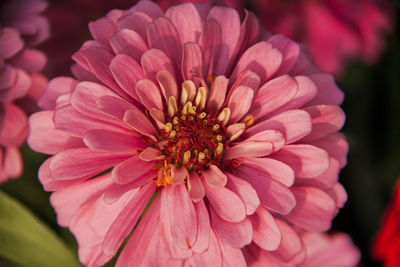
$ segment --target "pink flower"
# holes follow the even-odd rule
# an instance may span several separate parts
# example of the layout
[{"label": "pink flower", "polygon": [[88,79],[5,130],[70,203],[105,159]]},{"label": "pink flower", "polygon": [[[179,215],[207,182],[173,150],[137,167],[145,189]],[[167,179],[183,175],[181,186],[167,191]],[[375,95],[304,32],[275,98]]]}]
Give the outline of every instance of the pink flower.
[{"label": "pink flower", "polygon": [[26,113],[32,113],[35,109],[37,100],[45,89],[47,83],[47,79],[39,73],[43,68],[46,62],[46,56],[41,52],[31,47],[43,41],[48,35],[48,27],[46,19],[39,14],[47,7],[45,1],[9,1],[3,5],[1,9],[0,20],[2,26],[0,28],[0,183],[5,181],[9,178],[15,178],[21,175],[23,167],[22,160],[18,148],[26,139],[28,132],[28,122]]},{"label": "pink flower", "polygon": [[388,6],[390,1],[377,1],[373,0],[353,1],[336,0],[318,1],[276,1],[270,0],[260,1],[254,0],[255,9],[259,10],[258,14],[262,15],[264,25],[274,33],[280,33],[296,40],[307,43],[311,53],[314,57],[316,64],[320,66],[325,71],[337,74],[343,73],[344,65],[350,59],[360,59],[367,63],[371,63],[377,60],[383,48],[384,44],[383,34],[392,30],[393,17]]},{"label": "pink flower", "polygon": [[[343,135],[338,132],[344,122],[344,114],[338,105],[342,102],[343,94],[335,84],[332,76],[322,72],[312,64],[298,44],[280,35],[271,36],[260,29],[258,19],[249,11],[242,22],[234,8],[187,3],[169,8],[165,13],[153,2],[141,1],[127,11],[112,10],[103,18],[89,24],[94,40],[86,42],[73,57],[77,64],[72,68],[76,78],[60,77],[53,79],[39,102],[46,110],[30,116],[31,131],[28,142],[34,150],[52,155],[39,169],[39,178],[46,190],[53,191],[51,202],[57,211],[59,224],[70,228],[79,242],[79,258],[86,266],[100,266],[113,257],[129,235],[128,240],[117,261],[117,266],[175,266],[180,264],[198,266],[246,266],[244,255],[248,249],[261,250],[272,261],[289,261],[306,251],[297,230],[325,231],[329,229],[333,218],[346,200],[346,193],[338,181],[338,173],[346,163],[347,144]],[[154,200],[130,236],[146,205],[153,196]]]}]

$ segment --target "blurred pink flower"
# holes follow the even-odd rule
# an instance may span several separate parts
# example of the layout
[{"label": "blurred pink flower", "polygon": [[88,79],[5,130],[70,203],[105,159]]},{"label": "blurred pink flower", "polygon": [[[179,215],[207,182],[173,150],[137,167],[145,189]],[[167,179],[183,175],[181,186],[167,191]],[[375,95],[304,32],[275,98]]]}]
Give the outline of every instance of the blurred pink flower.
[{"label": "blurred pink flower", "polygon": [[0,21],[0,140],[0,183],[5,181],[9,178],[16,178],[22,174],[23,164],[18,148],[26,139],[28,132],[28,124],[27,115],[35,110],[37,100],[45,89],[47,84],[47,79],[39,73],[43,68],[46,63],[46,56],[38,50],[31,47],[37,45],[48,37],[49,31],[47,21],[40,13],[45,9],[47,4],[43,1],[31,1],[19,0],[17,1],[7,1],[1,6]]},{"label": "blurred pink flower", "polygon": [[[51,202],[57,212],[59,225],[70,227],[79,244],[79,258],[86,266],[100,266],[112,258],[135,226],[152,195],[154,200],[126,244],[117,261],[117,266],[170,266],[183,265],[246,266],[243,253],[250,249],[261,250],[272,261],[290,261],[305,250],[297,230],[324,231],[330,229],[331,221],[347,198],[345,190],[338,182],[338,173],[345,164],[348,146],[342,134],[338,133],[346,118],[338,105],[343,101],[343,94],[335,84],[332,76],[322,72],[314,66],[298,44],[280,35],[272,36],[260,29],[258,19],[249,11],[242,22],[234,9],[202,3],[198,4],[187,3],[169,8],[165,13],[154,2],[143,0],[126,11],[112,10],[105,17],[90,23],[89,27],[95,40],[87,41],[72,58],[78,63],[71,67],[76,78],[60,77],[53,79],[38,104],[47,110],[30,116],[31,131],[28,142],[35,151],[53,155],[43,163],[39,171],[39,178],[46,190],[53,191]],[[96,176],[109,169],[108,173]]]},{"label": "blurred pink flower", "polygon": [[351,1],[341,0],[309,1],[305,0],[297,1],[287,1],[267,0],[263,1],[253,0],[254,8],[261,17],[265,27],[273,33],[283,34],[297,41],[306,43],[316,63],[325,71],[336,74],[341,74],[348,60],[360,59],[367,63],[372,63],[377,60],[384,46],[384,34],[393,29],[393,15],[390,11],[389,1],[379,1],[373,0]]}]

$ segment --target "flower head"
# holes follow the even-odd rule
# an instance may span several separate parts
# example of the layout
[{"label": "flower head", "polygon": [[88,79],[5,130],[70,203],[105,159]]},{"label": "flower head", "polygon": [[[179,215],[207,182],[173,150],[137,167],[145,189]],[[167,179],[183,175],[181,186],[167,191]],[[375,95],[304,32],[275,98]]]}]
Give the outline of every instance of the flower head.
[{"label": "flower head", "polygon": [[47,7],[45,1],[7,1],[1,6],[0,21],[0,140],[0,183],[10,178],[15,178],[21,175],[23,166],[20,154],[18,148],[26,139],[28,132],[28,123],[26,113],[32,113],[36,105],[34,104],[44,90],[47,84],[47,79],[39,73],[43,68],[46,62],[46,56],[41,52],[31,47],[43,41],[48,35],[48,25],[46,19],[39,14]]},{"label": "flower head", "polygon": [[268,0],[264,1],[253,1],[255,6],[263,16],[263,23],[268,29],[274,33],[280,33],[293,39],[298,41],[305,42],[309,47],[311,53],[315,59],[316,64],[325,71],[337,74],[343,73],[344,67],[348,60],[360,59],[367,63],[371,63],[377,60],[384,46],[383,34],[392,30],[392,15],[388,6],[390,1],[384,1],[366,0],[355,2],[338,0],[316,1],[279,1]]},{"label": "flower head", "polygon": [[[289,261],[305,250],[297,229],[324,231],[330,228],[331,220],[346,200],[346,193],[337,180],[339,171],[346,163],[347,143],[338,131],[344,123],[344,114],[338,106],[344,97],[330,75],[320,72],[307,57],[298,44],[280,35],[271,36],[260,28],[257,18],[249,11],[242,22],[234,9],[202,3],[198,4],[187,3],[169,8],[165,13],[154,3],[143,0],[127,11],[115,10],[89,25],[95,40],[86,42],[73,57],[77,63],[72,69],[76,78],[60,77],[52,80],[39,103],[48,110],[34,114],[30,117],[31,132],[28,142],[34,150],[52,155],[40,168],[39,177],[46,190],[55,191],[50,199],[57,212],[59,224],[69,227],[78,240],[80,261],[89,266],[102,265],[114,255],[135,226],[152,195],[153,201],[128,240],[117,261],[119,266],[138,265],[151,266],[184,264],[203,266],[208,263],[215,266],[236,264],[242,266],[247,263],[243,253],[250,248],[263,251],[272,260]],[[96,175],[111,168],[105,175]]]}]

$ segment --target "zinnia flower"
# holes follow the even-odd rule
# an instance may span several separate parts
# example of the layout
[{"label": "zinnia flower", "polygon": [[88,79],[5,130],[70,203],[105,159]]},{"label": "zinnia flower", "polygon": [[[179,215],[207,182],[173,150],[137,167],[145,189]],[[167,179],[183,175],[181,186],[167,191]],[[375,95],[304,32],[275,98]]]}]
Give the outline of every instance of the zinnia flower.
[{"label": "zinnia flower", "polygon": [[[86,266],[100,266],[113,257],[127,238],[127,242],[117,261],[117,266],[207,266],[242,266],[258,260],[259,255],[272,262],[289,262],[299,254],[304,255],[305,248],[297,230],[325,231],[329,229],[333,218],[346,200],[346,193],[338,181],[338,173],[346,163],[347,144],[342,134],[338,133],[344,122],[344,114],[338,105],[344,97],[330,75],[323,73],[312,64],[298,44],[280,35],[271,36],[260,29],[258,19],[249,11],[242,22],[236,10],[225,7],[187,3],[169,8],[165,13],[155,3],[143,0],[127,11],[111,10],[107,16],[89,24],[94,40],[86,42],[73,57],[77,64],[72,67],[76,78],[60,77],[53,79],[39,102],[46,110],[30,116],[31,131],[28,142],[34,150],[53,155],[43,163],[39,171],[39,178],[46,190],[53,191],[51,202],[56,210],[59,224],[70,228],[79,242],[79,258]],[[152,198],[152,203],[138,222],[147,204]]]},{"label": "zinnia flower", "polygon": [[47,7],[45,1],[22,1],[7,1],[1,6],[0,21],[0,183],[5,181],[9,178],[15,178],[21,175],[23,168],[23,163],[18,148],[26,139],[28,132],[28,125],[27,114],[33,112],[36,105],[35,103],[46,87],[47,83],[47,79],[39,73],[43,68],[46,62],[46,56],[41,52],[31,47],[38,44],[47,38],[49,34],[47,20],[39,14]]},{"label": "zinnia flower", "polygon": [[254,10],[259,10],[258,14],[262,15],[262,20],[265,27],[274,33],[279,33],[298,41],[306,43],[317,64],[325,71],[337,74],[341,74],[346,63],[353,59],[360,59],[368,64],[377,60],[384,46],[383,34],[392,30],[393,17],[390,12],[389,1],[364,0],[360,1],[329,0],[323,1],[283,1],[267,0],[263,1],[253,0]]},{"label": "zinnia flower", "polygon": [[383,223],[380,230],[378,232],[373,243],[372,250],[374,257],[383,262],[384,267],[394,267],[400,265],[400,182],[397,182],[394,193],[393,198],[383,218]]}]

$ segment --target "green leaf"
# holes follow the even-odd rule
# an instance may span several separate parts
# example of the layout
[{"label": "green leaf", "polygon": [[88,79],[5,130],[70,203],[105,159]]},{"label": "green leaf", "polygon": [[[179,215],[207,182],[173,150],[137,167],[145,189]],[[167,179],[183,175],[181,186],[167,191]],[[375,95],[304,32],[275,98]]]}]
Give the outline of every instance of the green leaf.
[{"label": "green leaf", "polygon": [[59,267],[66,266],[70,267],[77,266],[81,266],[78,261],[77,258],[61,239],[27,209],[21,204],[0,190],[0,257],[17,265],[24,266],[55,266]]}]

